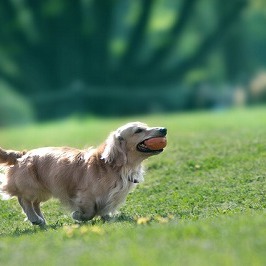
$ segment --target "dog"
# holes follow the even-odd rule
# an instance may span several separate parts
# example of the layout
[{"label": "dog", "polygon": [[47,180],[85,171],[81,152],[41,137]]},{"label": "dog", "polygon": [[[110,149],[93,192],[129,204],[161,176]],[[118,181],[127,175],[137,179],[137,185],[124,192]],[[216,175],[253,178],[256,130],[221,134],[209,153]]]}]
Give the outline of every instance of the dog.
[{"label": "dog", "polygon": [[72,212],[72,219],[79,221],[87,221],[99,216],[104,219],[115,212],[125,200],[127,195],[139,183],[144,181],[143,173],[142,161],[151,156],[161,153],[166,144],[157,149],[150,149],[146,143],[150,140],[162,139],[166,141],[167,129],[162,127],[149,127],[145,124],[138,122],[133,122],[125,125],[110,133],[106,141],[97,148],[91,148],[83,150],[67,147],[46,147],[34,149],[26,152],[22,152],[6,150],[0,148],[0,164],[4,165],[5,173],[5,179],[1,186],[2,192],[12,197],[17,197],[18,201],[27,217],[30,222],[34,225],[44,226],[46,222],[40,208],[40,203],[44,202],[53,197],[59,199],[62,204],[69,207]]}]

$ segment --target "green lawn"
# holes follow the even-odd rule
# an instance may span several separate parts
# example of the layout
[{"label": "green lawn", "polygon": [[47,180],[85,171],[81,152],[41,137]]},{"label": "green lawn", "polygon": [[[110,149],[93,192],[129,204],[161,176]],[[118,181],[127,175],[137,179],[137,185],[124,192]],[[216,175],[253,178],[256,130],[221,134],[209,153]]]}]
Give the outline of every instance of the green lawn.
[{"label": "green lawn", "polygon": [[75,224],[67,211],[61,208],[56,200],[44,203],[43,208],[49,227],[44,231],[23,221],[24,217],[15,199],[8,201],[0,201],[0,265],[157,265],[266,265],[266,108],[260,107],[251,109],[231,110],[220,112],[159,115],[115,119],[73,118],[63,121],[25,127],[0,130],[0,146],[9,149],[28,149],[43,146],[56,146],[67,145],[81,148],[100,144],[107,136],[109,132],[126,122],[137,120],[145,122],[152,126],[164,126],[168,128],[168,146],[163,154],[150,158],[145,164],[147,171],[144,182],[127,198],[127,202],[121,209],[121,214],[113,221],[106,223],[96,220],[83,225]]}]

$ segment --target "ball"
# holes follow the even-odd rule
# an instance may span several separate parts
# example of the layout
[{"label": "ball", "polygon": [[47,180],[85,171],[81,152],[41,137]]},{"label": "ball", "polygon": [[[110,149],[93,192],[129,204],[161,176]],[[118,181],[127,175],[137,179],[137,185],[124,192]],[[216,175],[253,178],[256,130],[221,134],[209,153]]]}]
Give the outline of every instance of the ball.
[{"label": "ball", "polygon": [[151,138],[145,141],[144,144],[151,150],[160,150],[166,147],[167,143],[167,141],[165,137],[158,137],[154,138]]}]

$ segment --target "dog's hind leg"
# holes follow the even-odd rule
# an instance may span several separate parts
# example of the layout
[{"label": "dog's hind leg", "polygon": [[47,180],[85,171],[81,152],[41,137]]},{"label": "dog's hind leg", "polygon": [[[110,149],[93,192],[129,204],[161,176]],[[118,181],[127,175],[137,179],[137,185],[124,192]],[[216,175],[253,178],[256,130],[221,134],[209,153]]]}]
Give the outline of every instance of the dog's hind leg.
[{"label": "dog's hind leg", "polygon": [[30,222],[34,225],[38,225],[41,226],[45,225],[45,221],[42,217],[37,214],[33,206],[33,203],[30,201],[20,197],[18,197],[18,201]]},{"label": "dog's hind leg", "polygon": [[40,202],[35,202],[37,201],[33,202],[33,207],[38,216],[40,216],[43,220],[45,224],[45,219],[40,209]]}]

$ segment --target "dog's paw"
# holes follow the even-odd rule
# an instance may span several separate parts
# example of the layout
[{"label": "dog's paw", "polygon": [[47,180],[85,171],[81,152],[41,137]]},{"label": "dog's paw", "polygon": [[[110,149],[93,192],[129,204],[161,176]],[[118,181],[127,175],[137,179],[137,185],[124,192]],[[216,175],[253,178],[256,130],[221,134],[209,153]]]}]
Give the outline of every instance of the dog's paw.
[{"label": "dog's paw", "polygon": [[80,211],[74,211],[72,214],[72,218],[77,221],[84,222],[88,221],[94,218],[94,213],[93,215],[90,213],[84,213]]},{"label": "dog's paw", "polygon": [[80,221],[85,221],[81,218],[83,218],[83,215],[81,211],[74,211],[72,214],[72,218],[75,220]]},{"label": "dog's paw", "polygon": [[36,220],[30,222],[34,225],[37,225],[41,227],[45,226],[46,224],[45,220],[40,217]]}]

